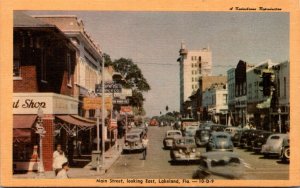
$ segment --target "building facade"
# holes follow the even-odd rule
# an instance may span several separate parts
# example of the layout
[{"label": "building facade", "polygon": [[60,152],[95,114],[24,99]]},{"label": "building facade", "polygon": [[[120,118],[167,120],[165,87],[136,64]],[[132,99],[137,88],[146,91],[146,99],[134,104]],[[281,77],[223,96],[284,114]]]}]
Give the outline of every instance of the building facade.
[{"label": "building facade", "polygon": [[180,65],[180,111],[183,112],[183,103],[192,95],[193,91],[196,91],[199,87],[198,81],[201,76],[210,76],[212,73],[212,53],[210,49],[209,48],[205,48],[201,50],[188,50],[183,42],[179,51],[180,58],[179,56],[178,61]]},{"label": "building facade", "polygon": [[230,117],[229,122],[230,120],[230,125],[231,125],[235,126],[233,116],[232,114],[235,110],[235,68],[232,68],[227,71],[227,75],[228,93],[228,114]]},{"label": "building facade", "polygon": [[227,84],[219,83],[221,84],[212,84],[210,88],[206,89],[203,93],[202,105],[207,109],[210,119],[216,123],[227,124],[228,110],[228,95]]}]

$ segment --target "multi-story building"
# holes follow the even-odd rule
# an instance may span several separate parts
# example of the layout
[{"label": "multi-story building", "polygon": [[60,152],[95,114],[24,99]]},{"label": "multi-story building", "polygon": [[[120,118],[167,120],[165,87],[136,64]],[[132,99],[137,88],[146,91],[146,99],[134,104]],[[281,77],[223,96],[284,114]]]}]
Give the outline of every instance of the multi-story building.
[{"label": "multi-story building", "polygon": [[202,105],[206,108],[211,119],[217,123],[227,124],[228,104],[228,97],[227,84],[219,83],[221,84],[212,84],[210,88],[206,89],[203,93]]},{"label": "multi-story building", "polygon": [[[101,51],[99,47],[92,39],[89,34],[85,30],[83,21],[73,15],[41,15],[37,16],[33,16],[37,19],[50,24],[56,25],[72,42],[76,47],[76,63],[74,79],[74,97],[78,98],[80,102],[79,107],[79,115],[87,117],[94,117],[94,110],[89,110],[87,111],[82,108],[82,102],[83,98],[92,94],[95,93],[95,85],[101,83],[101,76],[100,69],[102,60],[102,56]],[[105,79],[107,80],[111,80],[111,74],[106,74]]]},{"label": "multi-story building", "polygon": [[[277,121],[273,122],[274,126],[279,132],[279,126],[275,126],[276,124],[280,124],[281,130],[282,132],[286,132],[289,131],[290,107],[290,62],[288,61],[284,61],[286,62],[278,63],[274,68],[276,88],[278,100],[278,109],[273,109],[272,115],[272,119]],[[280,117],[280,122],[279,119],[279,115]]]},{"label": "multi-story building", "polygon": [[[54,25],[45,23],[17,11],[14,14],[14,22],[13,35],[14,33],[13,54],[13,154],[14,170],[36,170],[41,156],[42,155],[44,167],[46,171],[52,170],[52,156],[57,139],[56,138],[57,134],[60,134],[62,139],[60,141],[64,148],[66,147],[68,136],[76,133],[72,130],[88,129],[94,127],[95,123],[84,119],[78,119],[72,116],[78,114],[78,99],[74,98],[74,78],[76,63],[76,48],[60,30]],[[43,144],[39,145],[41,137],[34,131],[42,124],[46,132],[43,138]],[[39,158],[34,157],[34,148],[38,148],[36,152],[40,154],[41,148],[43,152]]]},{"label": "multi-story building", "polygon": [[247,120],[252,124],[258,128],[262,129],[263,128],[267,129],[268,124],[269,120],[269,115],[268,117],[270,107],[264,108],[257,108],[257,104],[265,103],[269,97],[263,95],[262,89],[263,88],[259,86],[259,84],[262,80],[261,76],[263,71],[272,69],[272,67],[276,64],[271,61],[271,60],[267,60],[262,62],[255,65],[254,67],[247,69],[246,73],[247,95]]},{"label": "multi-story building", "polygon": [[243,128],[247,123],[247,80],[246,73],[247,69],[248,69],[254,66],[252,65],[250,65],[244,61],[240,60],[238,63],[236,68],[235,69],[235,111],[233,114],[235,123],[242,126]]},{"label": "multi-story building", "polygon": [[232,112],[236,111],[235,110],[235,68],[232,68],[227,71],[227,76],[228,92],[228,114],[229,114],[231,118],[230,117],[231,122],[229,123],[234,125],[234,124]]},{"label": "multi-story building", "polygon": [[198,81],[201,76],[210,76],[212,72],[212,53],[210,49],[209,48],[205,48],[201,50],[188,50],[183,42],[179,51],[180,56],[178,59],[178,61],[180,65],[180,110],[183,114],[183,105],[186,100],[188,100],[191,95],[192,95],[193,91],[196,91],[199,87]]}]

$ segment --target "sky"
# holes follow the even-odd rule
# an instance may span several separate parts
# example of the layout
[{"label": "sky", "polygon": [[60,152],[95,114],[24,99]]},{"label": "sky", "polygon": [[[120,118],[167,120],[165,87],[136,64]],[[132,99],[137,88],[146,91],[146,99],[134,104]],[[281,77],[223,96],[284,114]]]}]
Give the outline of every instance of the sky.
[{"label": "sky", "polygon": [[251,13],[247,12],[139,12],[103,11],[28,11],[27,14],[37,15],[41,14],[48,15],[75,15],[83,21],[86,30],[94,41],[99,44],[102,51],[110,55],[112,59],[117,59],[122,57],[132,59],[141,69],[144,75],[151,87],[151,90],[144,94],[146,100],[144,105],[146,110],[147,116],[159,115],[160,112],[165,113],[165,108],[168,104],[169,111],[179,111],[179,63],[176,61],[179,56],[179,50],[181,42],[184,42],[189,50],[195,50],[204,48],[209,46],[212,52],[213,75],[226,75],[226,71],[231,68],[236,66],[240,59],[252,64],[257,64],[267,59],[271,59],[274,62],[281,62],[289,59],[289,13],[279,12],[264,13],[255,12]]}]

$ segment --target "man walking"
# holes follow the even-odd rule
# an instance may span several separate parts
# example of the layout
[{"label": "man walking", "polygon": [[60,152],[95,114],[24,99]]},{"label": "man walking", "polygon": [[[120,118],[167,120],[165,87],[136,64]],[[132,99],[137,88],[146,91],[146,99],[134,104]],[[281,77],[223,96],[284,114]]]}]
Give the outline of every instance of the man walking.
[{"label": "man walking", "polygon": [[147,139],[147,135],[145,134],[142,140],[143,152],[143,160],[146,160],[147,151],[148,141],[150,140]]}]

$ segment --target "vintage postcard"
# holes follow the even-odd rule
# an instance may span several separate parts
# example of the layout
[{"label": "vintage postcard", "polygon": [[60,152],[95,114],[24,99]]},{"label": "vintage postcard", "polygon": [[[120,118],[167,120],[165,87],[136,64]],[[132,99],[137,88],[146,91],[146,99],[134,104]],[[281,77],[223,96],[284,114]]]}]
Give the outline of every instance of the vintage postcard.
[{"label": "vintage postcard", "polygon": [[141,187],[244,186],[300,186],[299,139],[299,102],[297,97],[300,59],[299,50],[300,2],[296,0],[286,2],[280,1],[186,0],[140,0],[99,0],[49,1],[25,0],[11,1],[5,0],[0,3],[0,16],[1,24],[0,41],[1,101],[0,105],[1,137],[1,186],[62,186],[106,187],[110,186],[127,187],[137,186]]}]

